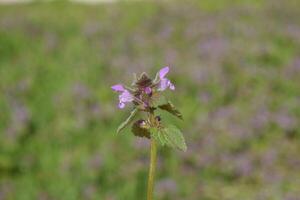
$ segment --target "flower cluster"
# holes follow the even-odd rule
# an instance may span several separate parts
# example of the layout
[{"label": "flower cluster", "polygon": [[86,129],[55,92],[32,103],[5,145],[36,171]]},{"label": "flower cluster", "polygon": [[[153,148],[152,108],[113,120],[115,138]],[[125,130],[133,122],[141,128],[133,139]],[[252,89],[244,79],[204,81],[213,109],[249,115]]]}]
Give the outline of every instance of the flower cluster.
[{"label": "flower cluster", "polygon": [[133,102],[136,105],[141,107],[145,109],[150,106],[152,101],[152,97],[158,92],[164,91],[168,88],[172,89],[170,90],[175,90],[175,86],[172,84],[170,80],[166,78],[166,76],[169,71],[169,66],[162,68],[157,74],[155,79],[153,80],[151,79],[144,73],[132,84],[133,88],[128,87],[121,84],[118,84],[111,87],[114,91],[119,92],[119,101],[118,108],[123,109],[127,103]]}]

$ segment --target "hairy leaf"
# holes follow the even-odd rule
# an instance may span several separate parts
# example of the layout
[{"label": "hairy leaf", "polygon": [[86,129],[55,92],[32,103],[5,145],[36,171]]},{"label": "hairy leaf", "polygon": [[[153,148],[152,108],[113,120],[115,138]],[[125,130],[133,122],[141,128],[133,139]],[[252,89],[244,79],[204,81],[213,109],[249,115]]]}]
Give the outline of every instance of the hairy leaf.
[{"label": "hairy leaf", "polygon": [[132,122],[134,118],[138,111],[138,110],[136,107],[135,109],[131,111],[130,116],[121,124],[120,125],[117,130],[117,133],[120,133],[128,124]]},{"label": "hairy leaf", "polygon": [[166,140],[163,136],[160,129],[156,128],[150,128],[151,137],[152,137],[159,143],[163,146],[165,145],[167,141]]},{"label": "hairy leaf", "polygon": [[187,146],[186,145],[185,140],[182,133],[181,132],[178,128],[172,125],[171,125],[167,127],[163,129],[162,128],[162,133],[163,132],[166,139],[167,139],[168,143],[165,143],[168,145],[172,147],[176,147],[180,149],[181,150],[185,151],[187,150]]},{"label": "hairy leaf", "polygon": [[186,151],[187,149],[187,148],[184,137],[179,129],[172,125],[165,128],[152,128],[150,129],[151,137],[152,137],[163,146],[166,145],[174,148],[178,148],[181,150]]},{"label": "hairy leaf", "polygon": [[159,108],[168,112],[174,115],[180,119],[183,120],[183,118],[181,113],[170,101],[166,101],[168,102],[164,104],[158,106]]}]

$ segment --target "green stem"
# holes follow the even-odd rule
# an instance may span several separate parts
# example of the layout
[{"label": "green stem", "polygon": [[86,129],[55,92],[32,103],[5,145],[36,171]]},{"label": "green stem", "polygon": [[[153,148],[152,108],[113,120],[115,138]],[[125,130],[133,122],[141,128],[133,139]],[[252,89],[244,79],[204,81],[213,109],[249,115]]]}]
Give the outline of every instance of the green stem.
[{"label": "green stem", "polygon": [[147,196],[147,200],[153,200],[153,191],[154,185],[155,171],[157,159],[157,148],[156,143],[154,139],[155,138],[151,138],[150,162],[150,166],[148,180]]}]

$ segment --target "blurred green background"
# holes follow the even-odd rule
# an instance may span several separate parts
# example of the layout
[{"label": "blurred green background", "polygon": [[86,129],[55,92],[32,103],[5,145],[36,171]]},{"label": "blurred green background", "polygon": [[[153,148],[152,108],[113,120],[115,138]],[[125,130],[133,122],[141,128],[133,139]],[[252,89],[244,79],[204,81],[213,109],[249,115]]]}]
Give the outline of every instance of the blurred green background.
[{"label": "blurred green background", "polygon": [[154,76],[157,70],[166,65],[172,66],[169,76],[176,86],[176,91],[166,94],[184,114],[185,121],[181,123],[166,113],[163,119],[177,124],[184,133],[189,149],[185,153],[167,148],[160,148],[155,194],[158,200],[300,200],[300,1],[216,0],[212,1],[149,1],[106,3],[89,5],[63,2],[0,5],[0,199],[9,200],[57,200],[90,199],[113,200],[145,200],[146,181],[148,168],[149,144],[147,140],[134,138],[129,129],[117,136],[116,128],[129,114],[130,108],[119,111],[117,95],[111,91],[110,86],[117,83],[131,83],[132,73],[146,72]]}]

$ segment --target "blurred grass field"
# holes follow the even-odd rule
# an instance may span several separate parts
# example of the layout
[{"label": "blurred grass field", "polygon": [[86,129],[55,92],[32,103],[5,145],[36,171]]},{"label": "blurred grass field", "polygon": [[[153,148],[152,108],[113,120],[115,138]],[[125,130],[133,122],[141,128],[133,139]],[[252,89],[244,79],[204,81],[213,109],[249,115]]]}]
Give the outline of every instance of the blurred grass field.
[{"label": "blurred grass field", "polygon": [[149,146],[148,140],[134,138],[128,128],[124,134],[116,135],[116,127],[128,116],[130,108],[121,111],[117,107],[117,95],[111,91],[110,86],[116,83],[131,83],[132,73],[145,71],[154,76],[157,70],[166,65],[171,66],[170,79],[176,84],[176,91],[167,93],[184,115],[184,122],[179,122],[171,116],[165,114],[163,119],[177,124],[183,130],[189,150],[184,153],[166,148],[160,148],[155,193],[158,200],[300,200],[300,2],[275,0],[261,1],[205,1],[127,2],[92,5],[73,4],[65,2],[0,5],[0,200],[53,200],[95,199],[112,200],[138,200],[145,199]]}]

